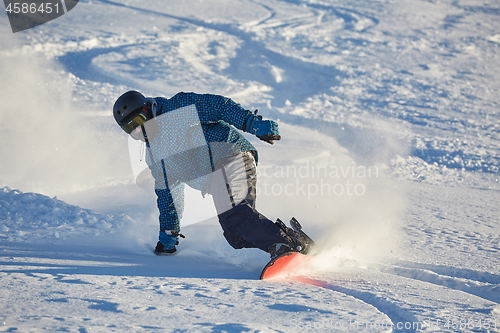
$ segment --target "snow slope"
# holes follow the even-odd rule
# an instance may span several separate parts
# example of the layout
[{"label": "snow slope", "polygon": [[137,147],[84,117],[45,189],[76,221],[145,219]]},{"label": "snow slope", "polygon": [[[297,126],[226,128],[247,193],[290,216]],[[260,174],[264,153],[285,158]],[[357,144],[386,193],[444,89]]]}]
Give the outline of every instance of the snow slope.
[{"label": "snow slope", "polygon": [[[468,0],[411,1],[279,0],[184,0],[180,2],[86,0],[60,18],[24,32],[12,34],[5,14],[0,15],[0,140],[0,331],[41,332],[65,331],[234,332],[361,331],[390,332],[500,332],[500,192],[500,130],[499,3]],[[154,193],[149,186],[136,186],[129,159],[126,136],[116,127],[110,111],[115,98],[128,89],[138,89],[151,96],[169,96],[181,90],[228,95],[248,109],[258,108],[262,115],[279,121],[283,140],[271,146],[250,137],[260,151],[258,208],[271,219],[295,216],[318,243],[320,252],[296,281],[257,281],[260,271],[269,257],[257,250],[233,250],[224,240],[210,200],[189,189],[182,231],[186,236],[174,257],[156,257],[152,253],[158,230]]]}]

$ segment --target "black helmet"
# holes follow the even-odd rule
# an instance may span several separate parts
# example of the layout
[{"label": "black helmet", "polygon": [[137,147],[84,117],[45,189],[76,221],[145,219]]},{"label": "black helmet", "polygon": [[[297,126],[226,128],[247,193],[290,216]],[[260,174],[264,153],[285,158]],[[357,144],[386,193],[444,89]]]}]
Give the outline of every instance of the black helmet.
[{"label": "black helmet", "polygon": [[[147,100],[144,95],[136,91],[128,91],[120,96],[116,101],[113,107],[113,114],[116,121],[122,128],[125,132],[130,133],[134,128],[143,124],[146,120],[146,116],[144,107],[148,106],[147,105]],[[144,115],[140,119],[136,119],[138,115]]]}]

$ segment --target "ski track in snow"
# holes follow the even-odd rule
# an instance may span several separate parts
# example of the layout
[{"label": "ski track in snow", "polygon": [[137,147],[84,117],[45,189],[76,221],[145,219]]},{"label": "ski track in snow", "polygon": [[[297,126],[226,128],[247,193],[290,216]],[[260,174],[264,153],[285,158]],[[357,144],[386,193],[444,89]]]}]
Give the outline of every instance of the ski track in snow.
[{"label": "ski track in snow", "polygon": [[[334,253],[298,282],[254,281],[268,258],[257,251],[232,251],[224,241],[217,226],[208,222],[185,227],[190,235],[178,255],[161,259],[150,255],[157,225],[138,222],[151,212],[150,199],[128,184],[103,187],[105,203],[81,193],[66,198],[87,203],[95,210],[82,208],[51,197],[4,187],[0,192],[0,272],[1,282],[0,331],[176,331],[245,332],[340,331],[449,332],[462,331],[485,332],[500,330],[500,244],[498,175],[500,171],[500,130],[498,119],[499,68],[491,65],[498,62],[498,5],[466,1],[402,1],[400,5],[388,2],[270,1],[237,1],[226,7],[208,0],[202,12],[189,9],[203,2],[189,1],[183,6],[158,8],[152,1],[130,1],[126,4],[107,0],[96,3],[82,1],[72,13],[75,25],[59,19],[42,27],[45,33],[26,32],[25,52],[38,51],[55,60],[73,75],[74,99],[105,109],[124,89],[135,88],[168,95],[182,89],[231,95],[243,104],[258,107],[267,116],[281,119],[285,133],[305,132],[310,128],[337,142],[358,165],[385,165],[390,175],[410,185],[410,203],[404,214],[402,250],[387,262],[366,262]],[[128,17],[132,11],[138,28],[132,31],[116,17]],[[92,20],[113,23],[92,33]],[[283,166],[296,160],[279,154],[270,163],[283,159]],[[322,157],[322,145],[307,147]],[[330,158],[345,157],[325,150]],[[141,22],[154,22],[154,28]]]}]

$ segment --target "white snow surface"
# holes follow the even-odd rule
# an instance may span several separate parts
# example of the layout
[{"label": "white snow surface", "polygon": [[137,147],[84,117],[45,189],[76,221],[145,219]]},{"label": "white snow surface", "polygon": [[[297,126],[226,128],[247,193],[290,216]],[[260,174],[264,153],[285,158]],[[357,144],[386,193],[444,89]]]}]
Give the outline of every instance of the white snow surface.
[{"label": "white snow surface", "polygon": [[[267,0],[99,1],[83,0],[67,14],[46,24],[12,35],[6,13],[0,16],[0,332],[302,332],[306,331],[427,332],[500,332],[500,25],[500,4],[496,1],[458,0]],[[152,252],[158,233],[156,200],[152,187],[136,185],[128,156],[127,137],[115,124],[111,112],[115,98],[133,88],[151,96],[170,96],[179,91],[222,94],[279,122],[283,139],[272,146],[247,135],[260,151],[258,209],[271,219],[296,217],[318,244],[318,253],[299,273],[303,280],[257,280],[269,256],[256,249],[233,250],[224,240],[209,196],[203,199],[197,191],[186,189],[186,209],[182,222],[183,239],[175,256],[155,256]]]}]

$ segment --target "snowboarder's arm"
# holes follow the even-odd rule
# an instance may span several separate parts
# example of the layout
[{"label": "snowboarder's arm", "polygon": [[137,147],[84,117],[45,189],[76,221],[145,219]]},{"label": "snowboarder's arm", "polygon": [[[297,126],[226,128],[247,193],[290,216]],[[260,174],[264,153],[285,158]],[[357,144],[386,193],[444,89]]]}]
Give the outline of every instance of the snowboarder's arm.
[{"label": "snowboarder's arm", "polygon": [[206,103],[202,103],[201,108],[203,111],[205,105],[210,105],[211,107],[204,109],[207,111],[208,119],[211,121],[217,121],[222,120],[232,125],[241,130],[255,135],[262,140],[267,142],[273,145],[273,140],[280,140],[281,136],[280,136],[277,123],[271,120],[263,120],[261,116],[244,109],[241,105],[236,103],[231,99],[226,97],[215,95],[202,95]]},{"label": "snowboarder's arm", "polygon": [[160,231],[164,231],[166,230],[179,232],[180,228],[180,220],[182,216],[184,203],[184,184],[179,182],[173,184],[169,184],[164,188],[158,188],[154,190],[157,196],[157,203],[159,214]]},{"label": "snowboarder's arm", "polygon": [[241,130],[244,130],[244,126],[247,119],[253,112],[244,109],[240,104],[238,104],[231,99],[223,96],[210,94],[204,94],[202,95],[196,95],[196,105],[200,118],[201,124],[213,123],[221,121],[221,120],[230,124]]}]

